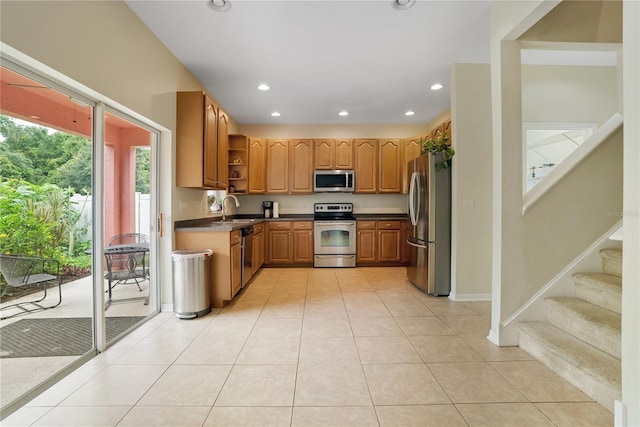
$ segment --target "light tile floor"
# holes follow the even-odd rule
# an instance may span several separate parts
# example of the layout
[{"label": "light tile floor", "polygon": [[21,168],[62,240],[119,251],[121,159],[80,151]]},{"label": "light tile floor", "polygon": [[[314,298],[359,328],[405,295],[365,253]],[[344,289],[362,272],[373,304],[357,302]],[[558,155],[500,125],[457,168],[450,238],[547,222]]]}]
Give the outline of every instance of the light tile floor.
[{"label": "light tile floor", "polygon": [[196,320],[177,320],[169,313],[162,313],[4,420],[2,426],[485,426],[612,426],[613,415],[518,348],[497,348],[486,339],[490,322],[490,302],[463,303],[427,296],[406,281],[404,268],[300,269],[264,269],[228,307]]}]

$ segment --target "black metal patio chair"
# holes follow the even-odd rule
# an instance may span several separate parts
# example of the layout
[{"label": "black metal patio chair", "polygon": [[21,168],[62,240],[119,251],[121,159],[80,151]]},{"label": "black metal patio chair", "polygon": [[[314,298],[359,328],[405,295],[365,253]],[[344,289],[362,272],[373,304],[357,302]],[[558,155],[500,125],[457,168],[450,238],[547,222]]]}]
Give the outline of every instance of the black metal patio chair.
[{"label": "black metal patio chair", "polygon": [[[0,273],[4,279],[8,286],[17,288],[29,285],[41,285],[43,294],[41,298],[37,299],[4,306],[0,308],[1,313],[11,309],[17,309],[17,312],[0,318],[2,320],[16,316],[49,309],[56,307],[61,304],[62,296],[61,287],[62,281],[62,277],[60,273],[60,266],[57,260],[40,257],[12,254],[0,254]],[[52,305],[44,305],[40,304],[47,296],[47,285],[57,285],[59,294],[57,302]]]}]

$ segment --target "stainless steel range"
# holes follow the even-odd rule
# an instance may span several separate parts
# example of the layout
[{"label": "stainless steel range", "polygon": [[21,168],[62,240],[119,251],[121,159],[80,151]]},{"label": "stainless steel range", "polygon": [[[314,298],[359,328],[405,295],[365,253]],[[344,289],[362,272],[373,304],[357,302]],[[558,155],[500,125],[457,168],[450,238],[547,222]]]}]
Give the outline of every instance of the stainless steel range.
[{"label": "stainless steel range", "polygon": [[356,220],[353,214],[353,203],[315,203],[314,208],[314,267],[356,267]]}]

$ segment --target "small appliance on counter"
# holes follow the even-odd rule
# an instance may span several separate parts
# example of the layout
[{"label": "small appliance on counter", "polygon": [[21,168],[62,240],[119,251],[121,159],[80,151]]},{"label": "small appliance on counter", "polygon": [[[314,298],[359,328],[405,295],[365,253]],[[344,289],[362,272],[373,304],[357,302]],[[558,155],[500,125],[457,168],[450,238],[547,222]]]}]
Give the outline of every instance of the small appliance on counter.
[{"label": "small appliance on counter", "polygon": [[280,217],[279,210],[279,203],[277,202],[273,202],[273,206],[272,217],[274,218],[278,218]]},{"label": "small appliance on counter", "polygon": [[271,218],[273,213],[274,203],[273,201],[263,201],[262,204],[262,216],[265,218]]}]

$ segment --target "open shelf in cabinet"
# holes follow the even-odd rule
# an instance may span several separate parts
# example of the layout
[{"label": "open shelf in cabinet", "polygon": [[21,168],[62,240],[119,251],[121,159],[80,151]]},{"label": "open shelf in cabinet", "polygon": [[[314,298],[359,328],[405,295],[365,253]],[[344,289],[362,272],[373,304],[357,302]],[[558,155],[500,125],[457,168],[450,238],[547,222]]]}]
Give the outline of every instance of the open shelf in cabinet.
[{"label": "open shelf in cabinet", "polygon": [[228,194],[246,194],[247,190],[248,168],[247,169],[248,151],[248,137],[244,135],[237,135],[233,134],[229,135],[228,148],[228,182],[229,180]]}]

